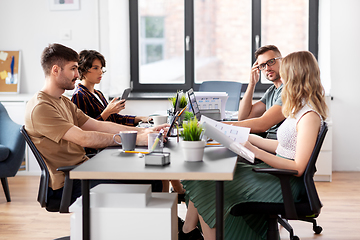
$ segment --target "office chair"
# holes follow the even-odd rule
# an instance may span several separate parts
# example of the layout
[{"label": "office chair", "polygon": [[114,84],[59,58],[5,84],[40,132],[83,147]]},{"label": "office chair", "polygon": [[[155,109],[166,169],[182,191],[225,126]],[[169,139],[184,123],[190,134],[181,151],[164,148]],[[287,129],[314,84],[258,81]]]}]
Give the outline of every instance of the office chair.
[{"label": "office chair", "polygon": [[71,197],[73,182],[73,180],[69,178],[69,171],[75,168],[77,166],[67,166],[58,168],[57,171],[62,171],[65,175],[65,179],[62,197],[61,200],[49,198],[48,197],[49,181],[50,177],[49,172],[47,166],[40,153],[32,141],[30,137],[25,129],[25,126],[22,126],[20,130],[24,138],[28,144],[34,155],[39,165],[41,170],[41,174],[39,187],[38,196],[37,200],[43,208],[45,207],[47,211],[52,212],[69,213],[69,207],[71,203]]},{"label": "office chair", "polygon": [[229,96],[226,103],[225,110],[230,111],[238,111],[241,94],[242,84],[238,82],[228,81],[204,81],[200,86],[199,91],[204,92],[226,92]]},{"label": "office chair", "polygon": [[291,176],[296,175],[298,172],[294,170],[290,170],[269,168],[254,168],[253,171],[260,173],[269,173],[279,178],[281,185],[283,199],[284,203],[243,203],[235,205],[230,212],[233,216],[240,216],[248,214],[264,214],[268,215],[268,225],[267,240],[279,240],[278,222],[289,232],[291,240],[299,240],[299,237],[294,235],[293,229],[287,220],[300,220],[313,223],[313,229],[316,234],[321,234],[322,228],[317,225],[315,218],[317,218],[320,213],[322,206],[322,204],[317,193],[313,178],[316,171],[316,166],[315,166],[319,153],[328,129],[327,125],[325,122],[321,129],[309,161],[302,177],[305,185],[306,193],[301,202],[297,203],[294,203],[289,180]]},{"label": "office chair", "polygon": [[3,188],[7,202],[11,202],[11,200],[7,177],[11,177],[15,176],[19,169],[24,159],[25,155],[25,142],[20,133],[19,134],[20,125],[12,121],[7,112],[4,106],[0,102],[0,177]]}]

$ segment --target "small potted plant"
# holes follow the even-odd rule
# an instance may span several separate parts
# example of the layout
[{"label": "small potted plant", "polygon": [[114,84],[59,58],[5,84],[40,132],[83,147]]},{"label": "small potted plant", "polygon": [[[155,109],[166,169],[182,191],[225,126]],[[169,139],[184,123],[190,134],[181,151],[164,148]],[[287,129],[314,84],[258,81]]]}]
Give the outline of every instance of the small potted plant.
[{"label": "small potted plant", "polygon": [[194,119],[194,115],[193,112],[189,112],[187,110],[184,114],[184,121],[188,121],[192,119]]},{"label": "small potted plant", "polygon": [[[178,91],[176,95],[173,97],[169,98],[169,100],[171,103],[172,108],[181,111],[182,109],[187,107],[188,101],[186,97],[186,93],[185,95],[182,91]],[[179,117],[178,122],[179,120],[179,125],[181,126],[184,119],[185,113],[187,112],[185,112]],[[176,111],[172,112],[175,113],[175,112]],[[178,100],[177,98],[178,95]]]},{"label": "small potted plant", "polygon": [[[181,91],[178,91],[176,96],[169,98],[169,101],[171,102],[171,106],[173,107],[174,110],[177,107],[181,109],[185,108],[187,106],[188,102],[188,101],[185,94]],[[177,94],[178,96],[179,94],[178,103],[176,102],[177,98]]]},{"label": "small potted plant", "polygon": [[185,94],[183,94],[185,93],[181,94],[179,101],[179,108],[182,109],[186,107],[187,107],[188,101]]},{"label": "small potted plant", "polygon": [[202,124],[199,124],[197,119],[196,117],[192,119],[183,124],[183,130],[181,133],[182,138],[183,136],[183,140],[180,144],[184,153],[185,161],[202,161],[203,157],[204,149],[206,142],[202,140],[203,130]]}]

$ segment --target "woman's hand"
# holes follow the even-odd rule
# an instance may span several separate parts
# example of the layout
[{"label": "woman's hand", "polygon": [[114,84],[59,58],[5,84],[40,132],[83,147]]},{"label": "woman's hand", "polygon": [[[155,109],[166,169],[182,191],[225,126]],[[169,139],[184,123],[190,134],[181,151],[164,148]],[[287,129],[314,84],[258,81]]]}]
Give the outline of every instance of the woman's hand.
[{"label": "woman's hand", "polygon": [[248,149],[255,154],[255,157],[257,157],[257,155],[259,148],[255,146],[248,141],[246,141],[246,142],[242,144],[242,145]]},{"label": "woman's hand", "polygon": [[135,124],[139,124],[137,123],[141,122],[145,123],[150,121],[151,120],[153,119],[150,117],[140,116],[136,116],[135,119]]},{"label": "woman's hand", "polygon": [[108,105],[104,110],[105,111],[107,111],[109,115],[111,114],[118,113],[122,110],[125,109],[125,100],[119,100],[119,98],[113,98]]},{"label": "woman's hand", "polygon": [[106,120],[111,114],[118,113],[122,110],[125,109],[125,100],[117,100],[120,98],[115,98],[110,101],[110,102],[101,114],[101,118],[102,116],[103,120]]}]

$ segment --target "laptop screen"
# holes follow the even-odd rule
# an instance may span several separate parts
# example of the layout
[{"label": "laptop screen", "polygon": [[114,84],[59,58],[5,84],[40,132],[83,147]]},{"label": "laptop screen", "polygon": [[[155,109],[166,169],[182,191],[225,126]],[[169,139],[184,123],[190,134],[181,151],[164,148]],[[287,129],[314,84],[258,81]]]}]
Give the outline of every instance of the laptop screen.
[{"label": "laptop screen", "polygon": [[194,92],[192,88],[190,88],[187,92],[188,97],[190,105],[191,108],[195,117],[199,120],[200,120],[201,114],[200,115],[200,110],[197,102],[196,99]]}]

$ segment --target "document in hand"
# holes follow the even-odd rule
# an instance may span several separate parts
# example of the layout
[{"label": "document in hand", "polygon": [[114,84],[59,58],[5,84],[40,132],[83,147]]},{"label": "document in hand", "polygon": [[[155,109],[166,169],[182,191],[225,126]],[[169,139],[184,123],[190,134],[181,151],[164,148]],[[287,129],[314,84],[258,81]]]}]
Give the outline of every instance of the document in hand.
[{"label": "document in hand", "polygon": [[205,116],[202,116],[201,121],[205,130],[204,135],[210,138],[215,140],[223,145],[235,153],[239,155],[247,160],[252,163],[254,163],[255,156],[253,152],[243,146],[242,143],[246,142],[249,136],[250,128],[239,127],[233,126],[219,122],[213,120]]}]

